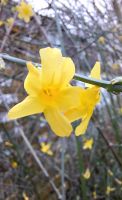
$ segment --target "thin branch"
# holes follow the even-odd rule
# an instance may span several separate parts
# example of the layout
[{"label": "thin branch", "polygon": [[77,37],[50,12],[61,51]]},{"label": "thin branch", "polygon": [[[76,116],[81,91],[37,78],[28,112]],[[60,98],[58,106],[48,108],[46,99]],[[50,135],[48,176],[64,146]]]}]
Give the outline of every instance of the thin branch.
[{"label": "thin branch", "polygon": [[65,171],[65,158],[64,160],[65,152],[65,138],[62,138],[61,141],[61,176],[62,190],[62,200],[66,200],[65,191],[65,177],[64,173]]},{"label": "thin branch", "polygon": [[6,33],[4,37],[0,48],[0,52],[2,52],[8,39],[11,32],[15,23],[15,21],[17,17],[17,11],[14,15],[13,20],[14,18],[14,20],[11,26],[9,27],[8,28]]},{"label": "thin branch", "polygon": [[[104,88],[110,92],[117,93],[122,92],[122,81],[118,81],[117,84],[112,84],[112,81],[100,80],[99,80],[82,75],[76,74],[75,73],[74,79],[79,81],[91,84]],[[4,59],[5,60],[20,64],[25,66],[28,61],[8,55],[9,54],[0,53],[0,57]],[[38,63],[37,63],[31,62],[36,66],[42,66]]]},{"label": "thin branch", "polygon": [[115,151],[114,151],[112,147],[109,143],[107,139],[104,135],[99,127],[97,127],[97,129],[99,133],[105,142],[108,148],[108,150],[109,148],[112,153],[120,168],[122,168],[122,164],[118,156]]}]

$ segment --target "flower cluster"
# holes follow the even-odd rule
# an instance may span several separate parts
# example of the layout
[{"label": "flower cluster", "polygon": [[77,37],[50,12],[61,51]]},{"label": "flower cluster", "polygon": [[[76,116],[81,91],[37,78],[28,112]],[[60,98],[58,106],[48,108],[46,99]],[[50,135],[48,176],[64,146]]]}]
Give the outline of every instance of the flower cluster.
[{"label": "flower cluster", "polygon": [[[51,48],[49,47],[47,48],[40,49],[41,67],[36,68],[31,62],[27,62],[27,67],[29,72],[26,78],[24,83],[24,87],[28,95],[22,102],[16,105],[9,111],[8,116],[11,119],[15,119],[34,114],[43,112],[45,117],[54,133],[61,137],[69,137],[73,129],[71,123],[76,120],[81,119],[81,123],[76,127],[75,134],[77,135],[84,134],[86,130],[94,109],[96,105],[100,100],[100,88],[86,83],[86,89],[78,86],[72,86],[70,83],[75,73],[75,67],[73,61],[68,57],[63,57],[60,50],[56,48]],[[99,62],[97,62],[91,72],[91,77],[98,79],[100,79],[100,66]]]}]

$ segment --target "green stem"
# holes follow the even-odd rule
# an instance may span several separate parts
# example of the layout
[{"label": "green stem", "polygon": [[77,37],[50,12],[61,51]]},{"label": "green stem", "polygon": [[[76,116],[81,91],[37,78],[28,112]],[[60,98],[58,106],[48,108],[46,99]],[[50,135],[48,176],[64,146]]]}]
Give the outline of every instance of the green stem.
[{"label": "green stem", "polygon": [[64,158],[65,154],[65,138],[62,138],[61,143],[61,148],[62,146],[61,151],[61,176],[62,190],[62,200],[66,200],[65,191],[65,177],[64,173],[65,169],[65,163],[63,162],[65,162]]},{"label": "green stem", "polygon": [[[122,84],[120,83],[116,84],[112,84],[111,81],[101,80],[99,80],[92,78],[82,75],[75,74],[74,79],[77,80],[87,83],[88,83],[104,88],[110,92],[116,92],[114,93],[122,92]],[[26,64],[28,61],[18,58],[11,56],[7,54],[1,53],[0,56],[2,58],[8,61],[9,61],[23,65],[27,65]],[[33,64],[37,66],[42,66],[38,63],[36,63],[32,62]]]},{"label": "green stem", "polygon": [[83,200],[87,200],[86,191],[86,184],[84,179],[82,175],[83,175],[84,171],[84,163],[82,154],[81,149],[81,142],[79,141],[79,137],[75,136],[77,148],[77,152],[79,165],[80,176],[81,182],[81,189],[83,197]]}]

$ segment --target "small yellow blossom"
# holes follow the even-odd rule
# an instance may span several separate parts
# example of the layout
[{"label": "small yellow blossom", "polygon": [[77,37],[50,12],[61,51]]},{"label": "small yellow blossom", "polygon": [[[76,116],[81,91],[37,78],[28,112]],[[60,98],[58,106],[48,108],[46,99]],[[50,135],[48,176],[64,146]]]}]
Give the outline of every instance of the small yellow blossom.
[{"label": "small yellow blossom", "polygon": [[29,200],[29,198],[25,192],[23,192],[23,199],[25,200]]},{"label": "small yellow blossom", "polygon": [[0,26],[4,25],[4,21],[0,20]]},{"label": "small yellow blossom", "polygon": [[53,155],[53,153],[51,149],[49,148],[51,148],[51,144],[49,143],[47,144],[43,142],[41,144],[41,150],[42,152],[47,154],[51,156]]},{"label": "small yellow blossom", "polygon": [[14,18],[12,17],[11,17],[6,20],[6,24],[9,28],[10,27],[12,26],[14,22]]},{"label": "small yellow blossom", "polygon": [[119,110],[119,113],[121,116],[122,112],[122,106]]},{"label": "small yellow blossom", "polygon": [[1,5],[5,5],[4,6],[8,3],[8,0],[0,0]]},{"label": "small yellow blossom", "polygon": [[[86,84],[86,86],[89,88],[82,90],[81,89],[80,100],[80,106],[67,111],[65,114],[66,117],[72,122],[79,119],[82,119],[81,123],[76,128],[75,132],[76,136],[82,135],[84,134],[86,130],[90,119],[93,113],[94,109],[96,105],[100,100],[100,87],[95,86],[90,84]],[[100,63],[98,62],[97,61],[91,72],[90,77],[93,78],[100,79]]]},{"label": "small yellow blossom", "polygon": [[105,44],[105,39],[102,35],[100,38],[99,36],[98,42],[103,45]]},{"label": "small yellow blossom", "polygon": [[93,143],[94,142],[93,138],[92,138],[85,140],[85,141],[83,145],[83,149],[92,149]]},{"label": "small yellow blossom", "polygon": [[97,199],[97,194],[95,190],[92,194],[93,194],[93,198],[96,199]]},{"label": "small yellow blossom", "polygon": [[12,168],[16,169],[18,167],[18,163],[16,161],[12,161],[11,165],[12,167]]},{"label": "small yellow blossom", "polygon": [[12,147],[13,145],[11,142],[7,141],[5,141],[5,146],[8,147]]},{"label": "small yellow blossom", "polygon": [[18,16],[21,20],[22,18],[27,24],[30,20],[30,19],[33,15],[33,13],[32,6],[24,1],[25,0],[22,0],[19,6],[16,7],[16,9],[18,12]]},{"label": "small yellow blossom", "polygon": [[110,195],[111,192],[115,191],[115,188],[113,188],[109,186],[107,186],[106,190],[106,194],[109,195]]},{"label": "small yellow blossom", "polygon": [[113,176],[113,173],[109,168],[108,171],[109,176]]},{"label": "small yellow blossom", "polygon": [[91,177],[91,173],[89,169],[90,168],[87,168],[83,175],[83,176],[85,179],[89,179]]},{"label": "small yellow blossom", "polygon": [[66,111],[80,105],[80,100],[79,96],[81,93],[82,88],[75,86],[71,86],[69,82],[75,74],[75,67],[73,61],[67,57],[63,57],[60,50],[56,48],[52,48],[48,47],[40,50],[41,61],[42,67],[37,69],[32,63],[28,62],[27,65],[29,72],[25,80],[24,85],[26,91],[28,95],[22,102],[16,105],[9,111],[8,116],[11,119],[15,119],[34,114],[43,112],[47,121],[50,125],[51,129],[53,130],[55,134],[61,137],[69,137],[72,131],[72,127],[71,123],[64,114]]}]

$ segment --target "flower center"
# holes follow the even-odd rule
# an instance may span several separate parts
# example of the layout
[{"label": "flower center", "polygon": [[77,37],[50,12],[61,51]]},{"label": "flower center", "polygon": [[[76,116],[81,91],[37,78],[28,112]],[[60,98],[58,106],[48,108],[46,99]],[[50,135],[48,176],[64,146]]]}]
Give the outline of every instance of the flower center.
[{"label": "flower center", "polygon": [[55,105],[55,103],[56,103],[59,91],[57,89],[53,88],[43,88],[42,92],[41,99],[45,105]]},{"label": "flower center", "polygon": [[49,89],[44,89],[43,92],[44,94],[50,97],[52,97],[54,95],[52,91]]},{"label": "flower center", "polygon": [[59,89],[57,88],[53,88],[47,87],[49,88],[43,88],[43,94],[48,98],[53,98],[51,97],[55,98],[57,95],[59,91]]},{"label": "flower center", "polygon": [[29,15],[29,9],[25,7],[24,9],[23,7],[23,12],[25,15]]}]

